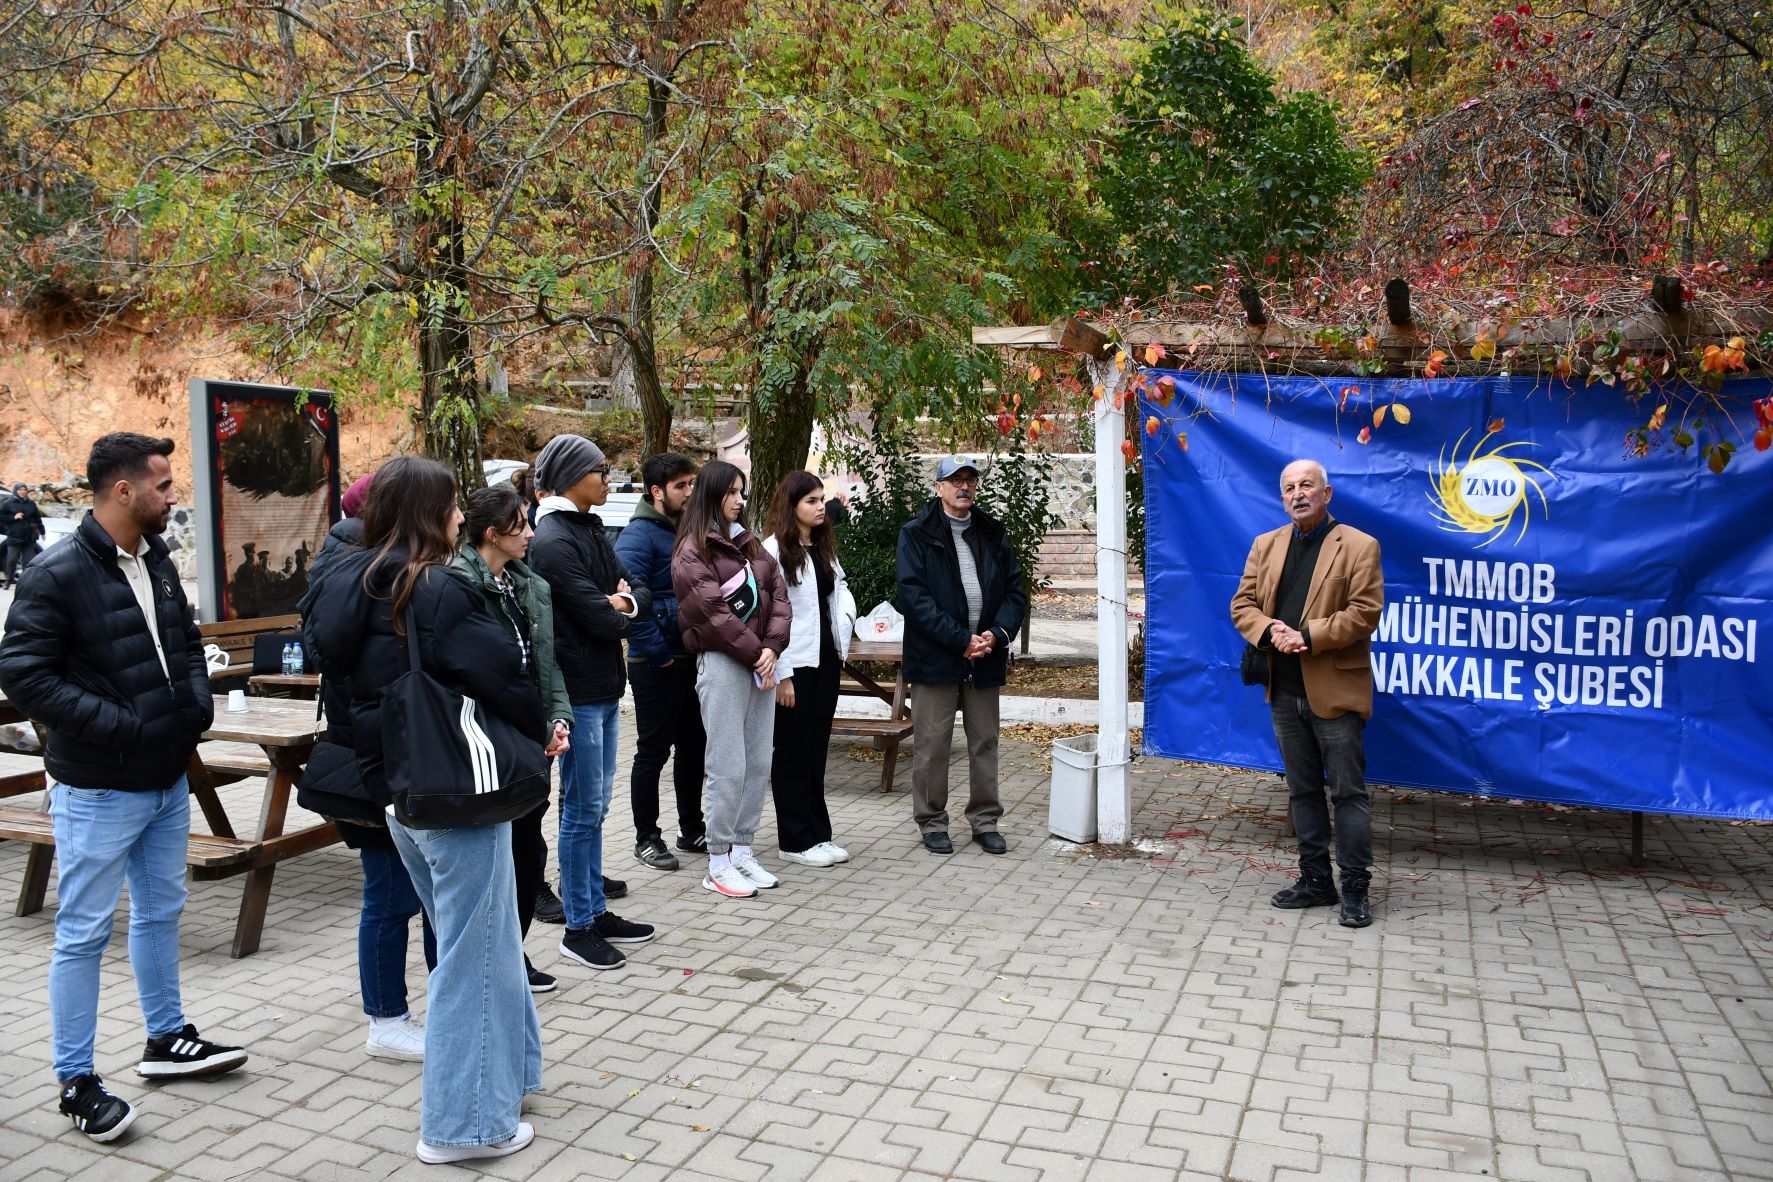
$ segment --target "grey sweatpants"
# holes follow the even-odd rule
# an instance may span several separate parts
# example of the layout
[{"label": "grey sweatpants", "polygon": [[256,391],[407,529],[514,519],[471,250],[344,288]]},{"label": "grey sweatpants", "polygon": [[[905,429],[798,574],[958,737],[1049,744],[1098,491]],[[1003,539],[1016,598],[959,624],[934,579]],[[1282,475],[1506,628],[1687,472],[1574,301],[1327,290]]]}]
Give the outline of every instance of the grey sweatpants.
[{"label": "grey sweatpants", "polygon": [[758,690],[750,668],[719,652],[698,653],[696,686],[706,738],[704,798],[708,854],[728,854],[733,844],[752,845],[761,818],[772,763],[775,708],[775,690]]}]

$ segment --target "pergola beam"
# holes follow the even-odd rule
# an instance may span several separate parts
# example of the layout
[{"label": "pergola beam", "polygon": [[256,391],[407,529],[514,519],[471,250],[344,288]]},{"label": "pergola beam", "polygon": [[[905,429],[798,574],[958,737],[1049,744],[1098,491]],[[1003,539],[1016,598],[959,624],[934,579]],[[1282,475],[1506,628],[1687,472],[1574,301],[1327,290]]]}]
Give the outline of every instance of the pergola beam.
[{"label": "pergola beam", "polygon": [[1103,359],[1111,353],[1111,339],[1099,329],[1074,317],[1061,317],[1046,325],[977,327],[972,328],[973,345],[983,347],[1003,347],[1021,350],[1047,350],[1062,351],[1090,358]]}]

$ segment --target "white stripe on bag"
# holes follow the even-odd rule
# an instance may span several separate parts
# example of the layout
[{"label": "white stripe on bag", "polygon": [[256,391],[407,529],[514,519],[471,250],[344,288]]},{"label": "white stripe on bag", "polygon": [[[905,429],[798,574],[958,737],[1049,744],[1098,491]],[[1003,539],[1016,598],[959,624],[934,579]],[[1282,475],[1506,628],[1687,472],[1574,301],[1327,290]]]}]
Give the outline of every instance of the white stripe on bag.
[{"label": "white stripe on bag", "polygon": [[498,790],[497,773],[493,745],[474,717],[474,700],[464,695],[460,723],[468,747],[477,794],[486,794]]}]

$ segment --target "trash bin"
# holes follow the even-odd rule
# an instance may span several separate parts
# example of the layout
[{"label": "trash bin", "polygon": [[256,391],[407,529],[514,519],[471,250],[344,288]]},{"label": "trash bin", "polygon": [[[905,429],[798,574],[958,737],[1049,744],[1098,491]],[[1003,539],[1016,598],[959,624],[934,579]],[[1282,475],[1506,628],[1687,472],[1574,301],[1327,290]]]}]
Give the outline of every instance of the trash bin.
[{"label": "trash bin", "polygon": [[1074,842],[1094,842],[1097,837],[1097,779],[1096,775],[1098,735],[1091,733],[1054,741],[1048,829],[1053,835]]}]

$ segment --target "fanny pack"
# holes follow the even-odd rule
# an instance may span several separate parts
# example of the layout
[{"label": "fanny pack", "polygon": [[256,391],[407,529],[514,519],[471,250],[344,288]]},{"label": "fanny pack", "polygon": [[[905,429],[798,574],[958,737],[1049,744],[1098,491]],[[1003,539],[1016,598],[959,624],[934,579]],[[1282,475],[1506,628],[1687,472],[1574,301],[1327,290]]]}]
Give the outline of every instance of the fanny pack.
[{"label": "fanny pack", "polygon": [[755,611],[759,601],[759,591],[751,561],[746,560],[744,568],[721,584],[719,593],[737,618],[745,623]]}]

